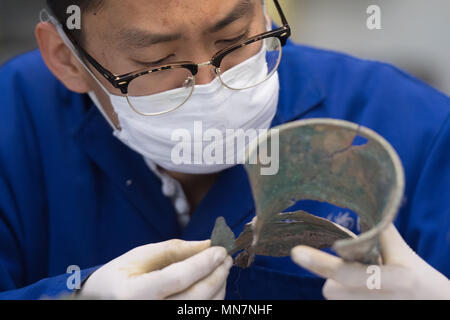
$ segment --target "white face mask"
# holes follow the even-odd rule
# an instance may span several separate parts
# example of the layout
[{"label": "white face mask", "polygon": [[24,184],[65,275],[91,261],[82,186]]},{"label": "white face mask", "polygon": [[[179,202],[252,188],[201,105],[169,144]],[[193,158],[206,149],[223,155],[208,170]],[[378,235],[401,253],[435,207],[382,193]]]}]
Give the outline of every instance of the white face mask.
[{"label": "white face mask", "polygon": [[[115,128],[107,116],[94,93],[90,92],[90,96],[101,112],[114,129],[114,135],[130,148],[165,169],[171,171],[190,174],[206,174],[219,172],[235,165],[237,161],[230,161],[230,157],[238,160],[242,159],[249,141],[244,145],[240,144],[240,150],[236,151],[237,155],[224,153],[224,159],[215,164],[194,162],[189,163],[177,164],[173,161],[172,153],[175,147],[180,144],[180,140],[172,139],[172,134],[182,128],[194,138],[194,124],[201,121],[203,133],[213,128],[222,133],[224,146],[228,145],[227,141],[236,139],[234,135],[226,135],[226,131],[241,129],[245,132],[249,129],[268,129],[276,113],[279,95],[279,80],[277,71],[272,77],[256,87],[244,90],[232,90],[222,85],[218,77],[208,84],[195,86],[193,94],[187,102],[178,109],[167,114],[155,116],[142,116],[131,109],[125,97],[111,94],[100,82],[85,65],[81,59],[79,59],[85,68],[98,83],[109,97],[114,110],[117,114],[121,127],[120,131]],[[267,65],[265,61],[266,51],[264,47],[258,54],[225,72],[221,77],[228,78],[237,77],[242,84],[259,77],[267,73]],[[176,92],[173,90],[140,98],[137,103],[145,105],[154,105],[158,107],[167,97]],[[69,47],[78,58],[73,46],[59,26],[59,33]],[[202,148],[211,143],[198,142],[196,139],[192,144],[192,152],[198,147]]]}]

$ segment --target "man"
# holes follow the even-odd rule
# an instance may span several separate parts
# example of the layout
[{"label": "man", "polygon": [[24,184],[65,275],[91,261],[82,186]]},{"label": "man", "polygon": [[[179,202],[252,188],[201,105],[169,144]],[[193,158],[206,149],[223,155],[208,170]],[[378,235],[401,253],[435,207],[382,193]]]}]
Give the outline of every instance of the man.
[{"label": "man", "polygon": [[[285,24],[269,35],[264,7],[260,0],[143,1],[139,0],[49,1],[53,17],[37,25],[36,34],[41,49],[10,61],[0,69],[1,98],[0,174],[0,299],[31,299],[73,292],[67,268],[74,265],[81,268],[81,294],[91,297],[127,299],[220,299],[224,298],[307,299],[322,298],[322,287],[327,298],[394,298],[423,297],[448,298],[450,265],[448,257],[450,168],[447,159],[450,142],[450,100],[444,95],[391,66],[357,59],[344,55],[295,45],[288,41],[289,29],[280,7],[279,12]],[[243,166],[212,162],[202,163],[174,162],[172,152],[177,144],[170,137],[179,128],[191,131],[196,120],[219,133],[227,129],[267,128],[295,120],[316,117],[346,119],[374,129],[393,145],[403,162],[406,174],[405,202],[395,224],[407,242],[426,262],[413,253],[393,226],[383,235],[382,246],[384,260],[382,289],[370,291],[366,286],[366,266],[344,263],[336,257],[304,247],[294,249],[291,256],[298,264],[328,279],[324,288],[324,280],[293,263],[291,258],[257,257],[253,266],[245,270],[231,268],[231,259],[222,248],[210,247],[209,239],[216,217],[224,216],[237,235],[254,216],[254,202]],[[356,232],[358,227],[353,213],[330,205],[302,200],[296,207],[336,221],[345,216],[349,228]],[[74,4],[82,8],[82,29],[77,31],[65,28],[67,7]]]}]

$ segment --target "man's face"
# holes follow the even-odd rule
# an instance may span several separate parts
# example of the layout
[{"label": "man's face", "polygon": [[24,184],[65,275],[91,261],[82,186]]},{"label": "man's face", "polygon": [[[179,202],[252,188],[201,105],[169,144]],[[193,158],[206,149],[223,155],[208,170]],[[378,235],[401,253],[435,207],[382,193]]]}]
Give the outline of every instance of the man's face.
[{"label": "man's face", "polygon": [[[261,0],[163,0],[109,0],[96,12],[89,12],[84,17],[83,31],[85,35],[84,48],[106,68],[116,74],[123,74],[145,68],[153,67],[158,65],[182,61],[191,61],[197,63],[208,62],[217,51],[265,31],[265,20]],[[208,68],[203,68],[196,77],[196,84],[210,83],[214,76]],[[100,81],[113,93],[120,94],[102,77],[96,72]]]}]

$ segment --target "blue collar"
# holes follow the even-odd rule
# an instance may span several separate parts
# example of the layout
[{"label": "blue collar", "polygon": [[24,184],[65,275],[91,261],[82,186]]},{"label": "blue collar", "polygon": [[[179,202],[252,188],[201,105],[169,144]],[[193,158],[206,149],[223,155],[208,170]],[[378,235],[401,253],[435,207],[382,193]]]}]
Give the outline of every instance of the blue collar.
[{"label": "blue collar", "polygon": [[302,118],[304,115],[317,106],[325,99],[324,89],[315,81],[313,73],[308,66],[307,58],[302,55],[302,46],[298,46],[288,42],[283,52],[283,59],[279,67],[280,89],[280,98],[277,112],[273,122],[273,126],[279,125]]}]

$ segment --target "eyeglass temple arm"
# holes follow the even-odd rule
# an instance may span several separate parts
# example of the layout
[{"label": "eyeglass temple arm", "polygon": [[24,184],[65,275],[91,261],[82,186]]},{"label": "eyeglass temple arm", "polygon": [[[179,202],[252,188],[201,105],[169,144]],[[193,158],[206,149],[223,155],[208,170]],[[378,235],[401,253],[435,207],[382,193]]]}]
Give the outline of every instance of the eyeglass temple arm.
[{"label": "eyeglass temple arm", "polygon": [[274,0],[275,5],[278,12],[280,14],[281,20],[284,26],[288,26],[289,24],[280,5],[278,0]]},{"label": "eyeglass temple arm", "polygon": [[289,37],[291,36],[291,30],[288,22],[280,5],[278,0],[274,0],[275,5],[278,12],[281,18],[281,19],[283,26],[284,27],[281,27],[285,29],[285,33],[282,34],[280,39],[281,41],[282,46],[285,46]]},{"label": "eyeglass temple arm", "polygon": [[[40,20],[43,22],[49,22],[53,24],[58,30],[59,27],[69,41],[70,41],[74,48],[82,56],[79,58],[86,58],[91,65],[100,73],[115,87],[120,87],[116,83],[116,76],[106,69],[95,60],[92,56],[87,53],[71,35],[68,29],[56,19],[54,14],[51,9],[44,8],[40,13]],[[44,17],[47,16],[47,18]]]},{"label": "eyeglass temple arm", "polygon": [[111,72],[106,69],[101,65],[88,53],[80,46],[76,40],[71,37],[70,38],[70,39],[73,43],[77,49],[88,61],[88,62],[94,66],[97,71],[101,73],[114,87],[118,87],[117,86],[115,79],[116,77]]}]

